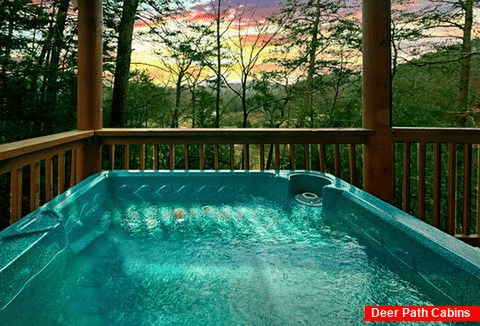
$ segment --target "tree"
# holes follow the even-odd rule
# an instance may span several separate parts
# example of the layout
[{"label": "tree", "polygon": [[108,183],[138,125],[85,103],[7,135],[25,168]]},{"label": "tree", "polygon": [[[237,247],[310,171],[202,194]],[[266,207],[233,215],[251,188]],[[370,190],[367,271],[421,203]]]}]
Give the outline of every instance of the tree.
[{"label": "tree", "polygon": [[[471,58],[474,53],[472,51],[472,29],[474,25],[474,14],[473,16],[474,7],[480,6],[480,0],[460,0],[456,1],[450,0],[431,0],[431,4],[423,10],[419,16],[419,20],[425,29],[430,30],[441,28],[451,34],[443,37],[446,39],[460,39],[461,44],[461,48],[456,60],[461,62],[458,80],[457,115],[457,120],[460,126],[466,126],[468,120],[472,118],[469,107],[470,91]],[[461,34],[459,37],[457,31],[460,30]]]},{"label": "tree", "polygon": [[[437,51],[426,53],[417,58],[401,64],[398,68],[397,75],[393,81],[394,95],[393,103],[394,115],[394,125],[399,126],[452,127],[458,127],[458,116],[455,109],[458,98],[458,74],[461,67],[458,57],[461,50],[461,44],[455,44],[444,47],[440,47]],[[478,83],[480,74],[478,67],[480,57],[472,56],[472,64],[471,81],[474,85]],[[470,123],[475,127],[475,122],[479,117],[478,112],[470,111]],[[480,98],[480,91],[473,87],[470,91],[472,98]],[[473,48],[480,46],[480,39],[473,41]]]},{"label": "tree", "polygon": [[195,121],[197,127],[202,128],[209,128],[214,127],[216,123],[215,108],[216,100],[215,89],[211,87],[207,87],[201,84],[195,91],[195,96],[192,100],[191,105],[195,107],[194,115],[192,113],[192,120]]},{"label": "tree", "polygon": [[76,23],[73,18],[75,8],[69,8],[69,1],[64,0],[35,2],[23,1],[5,1],[0,4],[0,11],[3,13],[0,18],[0,126],[6,136],[1,141],[10,141],[73,129],[75,120],[74,116],[76,96],[76,78],[74,78],[76,61],[76,45],[74,41],[74,34],[76,30]]},{"label": "tree", "polygon": [[289,88],[285,88],[285,93],[279,95],[275,85],[272,81],[277,72],[264,72],[259,76],[255,76],[249,88],[252,90],[254,95],[248,99],[248,106],[251,107],[250,111],[260,110],[263,116],[262,127],[269,128],[279,128],[287,121],[286,107],[289,100],[293,98],[293,96],[289,95]]},{"label": "tree", "polygon": [[398,65],[403,61],[408,61],[408,58],[417,53],[418,49],[417,41],[423,38],[427,37],[426,32],[421,19],[421,11],[411,11],[408,9],[410,4],[409,0],[394,0],[392,4],[391,22],[392,46],[392,79],[395,77]]},{"label": "tree", "polygon": [[127,100],[129,74],[130,70],[131,51],[134,23],[137,10],[140,0],[124,0],[122,14],[119,26],[118,27],[118,41],[113,93],[112,105],[110,121],[110,127],[125,127],[125,115]]},{"label": "tree", "polygon": [[[192,128],[196,127],[198,122],[202,128],[207,126],[204,122],[206,120],[199,117],[203,117],[205,112],[209,112],[209,109],[211,106],[209,102],[206,106],[202,103],[199,103],[198,98],[202,99],[202,95],[202,91],[205,92],[205,87],[201,87],[201,84],[205,83],[208,78],[208,74],[204,76],[204,71],[206,67],[204,65],[200,65],[195,68],[186,76],[187,80],[187,86],[191,94],[191,110],[190,116],[192,123]],[[208,96],[208,93],[203,94]]]},{"label": "tree", "polygon": [[[133,31],[135,22],[137,17],[137,12],[140,8],[142,12],[155,12],[150,18],[160,23],[167,16],[175,11],[172,7],[172,3],[162,0],[143,0],[141,3],[140,0],[123,0],[123,4],[121,18],[118,27],[118,41],[114,80],[114,85],[111,114],[110,123],[110,127],[123,127],[125,124],[125,116],[128,93],[128,81],[130,69],[132,46]],[[174,1],[173,6],[179,4],[179,2]],[[144,20],[145,23],[149,23]]]},{"label": "tree", "polygon": [[46,83],[46,91],[45,91],[47,106],[47,110],[55,110],[57,103],[57,96],[58,86],[57,82],[60,59],[60,54],[63,49],[65,49],[64,40],[64,33],[70,2],[69,0],[61,0],[59,3],[55,21],[56,22],[53,28],[52,44],[51,45],[49,65],[47,69],[47,73],[45,77]]},{"label": "tree", "polygon": [[338,62],[338,55],[345,51],[356,51],[358,56],[359,38],[359,27],[348,17],[348,13],[341,2],[336,0],[323,1],[317,0],[287,0],[281,3],[280,11],[275,20],[285,25],[285,31],[276,43],[277,51],[277,57],[275,61],[283,70],[297,73],[297,88],[302,94],[302,103],[299,103],[299,115],[296,123],[296,127],[314,127],[317,123],[316,101],[314,101],[317,91],[323,89],[321,76],[329,74],[345,62],[341,58]]},{"label": "tree", "polygon": [[210,27],[186,22],[177,17],[168,24],[164,25],[157,29],[153,30],[159,41],[161,49],[155,52],[160,57],[163,67],[160,67],[172,78],[174,78],[175,90],[175,103],[172,113],[171,128],[179,128],[180,109],[180,105],[182,93],[188,88],[187,83],[198,79],[203,70],[202,66],[208,56],[212,56],[213,50],[209,44],[208,39],[212,34]]},{"label": "tree", "polygon": [[[129,109],[125,113],[125,127],[130,128],[162,128],[169,127],[171,122],[171,114],[163,108],[171,106],[173,101],[171,92],[168,87],[156,84],[154,80],[147,70],[134,69],[130,72],[127,105]],[[104,118],[107,123],[110,115],[112,96],[113,89],[111,83],[105,82],[103,108]]]},{"label": "tree", "polygon": [[[222,43],[225,34],[227,33],[235,18],[234,16],[229,20],[224,19],[228,16],[229,7],[222,9],[222,0],[217,0],[217,2],[211,1],[211,6],[212,8],[215,26],[215,37],[214,41],[215,47],[211,57],[207,58],[203,63],[211,69],[215,75],[215,90],[216,94],[215,107],[215,122],[214,127],[219,129],[220,125],[221,112],[220,108],[221,100],[222,78],[224,63],[223,65],[224,60],[227,56],[228,46]],[[226,24],[224,28],[221,27],[222,24]]]},{"label": "tree", "polygon": [[259,21],[256,12],[257,7],[248,10],[245,4],[242,10],[237,16],[237,36],[229,38],[235,53],[233,59],[236,73],[240,80],[240,90],[236,90],[226,78],[224,78],[226,84],[241,100],[243,116],[242,127],[245,128],[248,126],[248,117],[255,110],[247,107],[247,90],[249,86],[249,79],[258,67],[257,65],[262,63],[261,55],[265,50],[267,46],[271,44],[282,28],[282,24],[277,23],[272,20]]}]

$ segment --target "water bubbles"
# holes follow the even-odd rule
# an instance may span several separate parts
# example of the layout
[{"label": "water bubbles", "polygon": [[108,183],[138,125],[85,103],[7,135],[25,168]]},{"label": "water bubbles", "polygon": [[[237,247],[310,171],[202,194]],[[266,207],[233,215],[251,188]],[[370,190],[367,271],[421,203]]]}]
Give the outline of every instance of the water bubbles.
[{"label": "water bubbles", "polygon": [[319,228],[311,223],[321,217],[320,208],[308,206],[296,205],[291,209],[283,209],[273,203],[260,201],[246,204],[230,205],[174,205],[166,206],[130,205],[122,211],[114,210],[112,218],[115,229],[136,237],[158,237],[178,239],[185,238],[196,240],[204,237],[229,241],[238,239],[254,242],[276,243],[283,242],[302,242],[318,238]]}]

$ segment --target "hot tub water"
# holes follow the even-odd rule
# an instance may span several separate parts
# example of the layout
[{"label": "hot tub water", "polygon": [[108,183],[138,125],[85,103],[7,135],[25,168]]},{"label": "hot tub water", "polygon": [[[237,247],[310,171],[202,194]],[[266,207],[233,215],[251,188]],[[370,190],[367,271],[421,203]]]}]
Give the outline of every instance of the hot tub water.
[{"label": "hot tub water", "polygon": [[[316,324],[322,320],[335,320],[342,324],[361,325],[364,304],[393,304],[416,305],[431,304],[431,299],[414,286],[371,257],[357,239],[345,233],[335,231],[324,225],[321,207],[299,205],[292,200],[288,207],[280,208],[276,203],[259,200],[253,203],[239,205],[141,206],[130,205],[124,210],[116,209],[106,214],[111,220],[110,230],[76,255],[68,257],[64,272],[50,275],[54,283],[62,286],[43,300],[61,303],[48,305],[48,325],[78,325],[79,320],[88,325],[204,325],[265,324],[269,325]],[[40,289],[36,288],[23,294],[21,299],[39,302],[35,295]]]}]

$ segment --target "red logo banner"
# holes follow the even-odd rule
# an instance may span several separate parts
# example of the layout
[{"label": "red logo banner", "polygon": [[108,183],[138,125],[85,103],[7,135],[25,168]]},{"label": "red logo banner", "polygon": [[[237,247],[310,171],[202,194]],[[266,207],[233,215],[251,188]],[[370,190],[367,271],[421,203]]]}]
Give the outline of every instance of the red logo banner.
[{"label": "red logo banner", "polygon": [[467,322],[480,321],[480,306],[365,306],[364,316],[364,320],[368,322]]}]

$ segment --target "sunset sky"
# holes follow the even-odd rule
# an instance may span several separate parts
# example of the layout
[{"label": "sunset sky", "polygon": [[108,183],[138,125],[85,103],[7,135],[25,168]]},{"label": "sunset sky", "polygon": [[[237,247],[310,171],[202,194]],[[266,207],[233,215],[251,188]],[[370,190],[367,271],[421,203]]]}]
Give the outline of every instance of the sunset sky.
[{"label": "sunset sky", "polygon": [[[263,23],[266,17],[268,17],[278,8],[278,4],[276,0],[272,1],[267,0],[242,2],[229,0],[222,0],[222,9],[224,21],[221,27],[222,32],[226,28],[226,24],[234,18],[236,13],[246,11],[242,22],[239,24],[238,20],[234,20],[232,25],[225,35],[225,39],[236,39],[240,28],[241,34],[248,34],[247,45],[244,50],[247,54],[251,50],[251,46],[257,37],[255,25]],[[154,53],[161,49],[158,43],[151,39],[147,39],[143,38],[134,38],[132,57],[132,69],[147,69],[150,74],[160,83],[165,82],[169,74],[153,66],[162,66],[162,63],[158,55]],[[213,22],[215,10],[216,2],[200,2],[202,3],[191,4],[186,11],[184,11],[179,19],[184,22],[195,23],[201,24],[207,26]],[[412,0],[403,5],[395,5],[391,6],[395,9],[413,12],[419,11],[431,3],[426,0]],[[273,47],[269,46],[262,53],[257,70],[276,68],[270,64],[261,64],[264,58],[272,55],[271,51]],[[460,29],[455,30],[436,29],[431,32],[436,35],[453,35],[460,36]],[[354,0],[349,0],[350,4],[356,8],[353,15],[358,21],[361,21],[361,2]],[[138,21],[135,29],[137,33],[145,30],[149,27]],[[473,37],[479,37],[479,23],[477,18],[474,30]],[[239,78],[233,70],[229,78],[234,81]],[[475,10],[476,17],[480,14],[477,7]],[[264,38],[268,38],[268,33]],[[235,48],[231,43],[231,48]]]},{"label": "sunset sky", "polygon": [[[224,35],[224,39],[230,39],[237,40],[239,29],[242,35],[248,34],[245,49],[247,54],[251,49],[251,47],[257,37],[256,24],[264,22],[266,17],[270,16],[277,7],[277,3],[269,1],[259,2],[252,2],[239,4],[238,2],[224,0],[222,3],[222,14],[224,21],[220,29],[223,31],[227,28],[227,24],[233,19],[233,23]],[[132,46],[134,50],[132,53],[132,69],[147,69],[152,76],[159,82],[164,82],[168,74],[160,69],[152,66],[163,66],[159,57],[155,52],[161,51],[160,45],[156,42],[152,40],[146,41],[137,38]],[[186,23],[197,23],[206,26],[211,25],[215,18],[214,2],[191,4],[188,9],[181,16],[177,18]],[[137,33],[149,29],[143,24],[139,22],[135,25]],[[245,10],[245,14],[241,22],[235,19],[235,15]],[[272,65],[263,64],[255,69],[271,69]],[[270,45],[263,52],[262,57],[267,56],[272,48]],[[233,70],[229,78],[234,80],[238,78]],[[268,39],[269,35],[262,35],[262,39]],[[234,44],[229,44],[231,48],[235,48]]]}]

